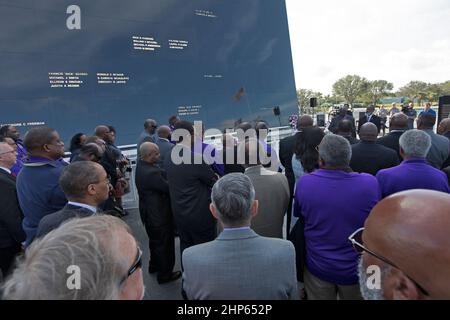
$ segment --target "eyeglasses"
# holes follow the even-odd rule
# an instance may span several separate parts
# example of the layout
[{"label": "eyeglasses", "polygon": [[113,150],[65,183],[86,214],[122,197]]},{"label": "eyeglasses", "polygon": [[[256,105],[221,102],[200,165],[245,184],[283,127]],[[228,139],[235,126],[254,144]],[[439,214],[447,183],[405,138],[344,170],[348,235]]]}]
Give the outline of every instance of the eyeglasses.
[{"label": "eyeglasses", "polygon": [[137,250],[138,250],[136,258],[134,262],[130,268],[129,269],[126,276],[122,279],[121,284],[125,282],[128,278],[140,268],[142,267],[142,251],[138,246]]},{"label": "eyeglasses", "polygon": [[[366,252],[371,255],[389,265],[399,270],[401,270],[399,267],[388,259],[372,251],[363,245],[362,236],[363,232],[365,228],[360,228],[351,234],[348,239],[352,243],[353,247],[357,252],[361,254],[364,252]],[[410,277],[409,276],[405,274],[407,278],[411,280],[418,288],[422,293],[428,296],[429,296],[429,293],[423,287]]]}]

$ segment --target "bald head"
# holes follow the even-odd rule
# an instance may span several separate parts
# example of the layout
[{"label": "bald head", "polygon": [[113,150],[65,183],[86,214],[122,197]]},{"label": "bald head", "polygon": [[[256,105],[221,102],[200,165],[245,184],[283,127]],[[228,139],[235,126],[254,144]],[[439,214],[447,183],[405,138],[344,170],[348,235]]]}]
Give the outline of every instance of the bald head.
[{"label": "bald head", "polygon": [[312,117],[308,115],[303,115],[299,117],[297,121],[297,129],[302,129],[306,128],[311,127],[313,126],[313,122],[314,122]]},{"label": "bald head", "polygon": [[[450,208],[450,194],[426,190],[412,190],[399,193],[385,199],[376,205],[366,221],[363,237],[364,244],[368,249],[385,258],[397,266],[397,268],[391,266],[391,270],[382,281],[382,287],[385,299],[422,299],[427,298],[414,282],[418,284],[429,293],[429,298],[436,299],[450,299],[450,287],[447,282],[450,277],[450,238],[447,233],[450,228],[450,217],[448,209]],[[381,267],[389,267],[386,263],[366,253],[363,256],[363,266],[377,265]]]},{"label": "bald head", "polygon": [[95,132],[94,132],[96,136],[103,140],[107,141],[107,136],[110,132],[109,127],[104,125],[100,125],[95,128]]},{"label": "bald head", "polygon": [[391,131],[394,130],[408,130],[408,117],[403,113],[396,113],[391,117],[390,122],[389,128]]},{"label": "bald head", "polygon": [[361,140],[364,141],[372,141],[372,142],[377,140],[378,133],[378,129],[375,124],[368,122],[361,126],[361,128],[359,134]]},{"label": "bald head", "polygon": [[160,154],[159,147],[155,144],[150,142],[146,142],[141,144],[139,151],[140,151],[141,160],[142,160],[151,164],[152,164],[156,163],[159,159],[160,158]]},{"label": "bald head", "polygon": [[165,139],[169,139],[171,134],[171,131],[169,127],[164,125],[157,129],[157,133],[159,137]]},{"label": "bald head", "polygon": [[441,121],[438,128],[438,133],[442,135],[447,134],[445,133],[450,132],[450,118],[446,118]]}]

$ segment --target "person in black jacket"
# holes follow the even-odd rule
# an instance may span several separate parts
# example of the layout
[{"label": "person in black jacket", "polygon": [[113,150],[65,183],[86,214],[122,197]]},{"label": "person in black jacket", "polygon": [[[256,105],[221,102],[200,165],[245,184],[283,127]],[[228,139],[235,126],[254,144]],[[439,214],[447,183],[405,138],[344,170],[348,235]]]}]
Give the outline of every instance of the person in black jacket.
[{"label": "person in black jacket", "polygon": [[175,261],[175,254],[174,231],[173,217],[170,202],[169,185],[167,180],[165,171],[157,166],[160,156],[160,151],[156,144],[149,142],[143,142],[140,147],[140,157],[136,169],[136,185],[139,196],[139,211],[149,239],[150,254],[149,269],[149,273],[153,273],[157,272],[157,282],[161,284],[176,280],[182,276],[180,271],[173,272]]},{"label": "person in black jacket", "polygon": [[100,164],[90,161],[78,161],[71,164],[64,169],[59,179],[59,183],[68,200],[68,202],[63,209],[42,218],[37,229],[36,238],[42,237],[51,231],[57,228],[63,223],[76,217],[89,217],[99,211],[97,207],[107,199],[111,187],[106,172]]},{"label": "person in black jacket", "polygon": [[402,157],[400,154],[400,150],[399,141],[400,137],[404,132],[408,130],[408,118],[405,114],[401,113],[396,113],[391,117],[390,121],[389,130],[389,134],[382,137],[377,140],[377,143],[394,150],[397,154],[400,162],[402,161]]},{"label": "person in black jacket", "polygon": [[[6,277],[11,269],[16,255],[20,252],[22,247],[21,243],[25,240],[25,234],[22,228],[22,223],[23,215],[19,206],[17,196],[15,179],[11,174],[10,170],[16,162],[17,152],[11,146],[6,143],[0,143],[0,270],[3,277]],[[0,280],[2,278],[0,274]]]},{"label": "person in black jacket", "polygon": [[218,178],[210,166],[205,163],[201,154],[194,154],[193,150],[197,149],[201,151],[201,145],[193,149],[194,135],[194,129],[192,123],[185,121],[180,121],[175,124],[175,129],[171,137],[179,142],[171,153],[176,156],[166,158],[164,166],[167,171],[171,201],[174,218],[180,238],[180,249],[181,253],[187,248],[191,246],[214,240],[216,236],[216,222],[209,209],[211,201],[211,191],[212,187]]},{"label": "person in black jacket", "polygon": [[366,114],[362,117],[359,119],[358,126],[358,134],[360,134],[361,127],[366,123],[369,122],[374,123],[377,128],[378,131],[377,136],[381,129],[381,118],[376,115],[375,116],[374,110],[375,112],[375,107],[372,105],[366,108]]},{"label": "person in black jacket", "polygon": [[379,170],[396,166],[399,164],[399,160],[395,151],[376,143],[378,132],[377,127],[372,123],[365,123],[360,130],[360,136],[361,140],[359,144],[352,145],[352,155],[350,165],[353,171],[360,173],[368,173],[375,176]]}]

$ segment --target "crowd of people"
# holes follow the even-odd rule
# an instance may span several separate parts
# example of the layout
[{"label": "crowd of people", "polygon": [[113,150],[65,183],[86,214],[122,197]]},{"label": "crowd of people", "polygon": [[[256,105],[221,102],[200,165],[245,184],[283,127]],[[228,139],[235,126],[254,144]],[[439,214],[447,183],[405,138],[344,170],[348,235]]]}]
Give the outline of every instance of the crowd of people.
[{"label": "crowd of people", "polygon": [[[223,135],[221,149],[204,143],[204,127],[198,133],[192,123],[171,116],[168,125],[159,126],[155,120],[148,119],[137,142],[138,152],[135,180],[139,198],[139,214],[149,239],[148,273],[155,274],[159,285],[182,279],[182,298],[193,300],[216,299],[240,300],[279,299],[450,299],[450,288],[446,282],[450,262],[448,230],[450,226],[450,119],[442,120],[435,134],[436,115],[425,110],[417,119],[417,129],[412,129],[408,115],[400,112],[391,115],[388,134],[379,139],[380,124],[369,107],[364,121],[360,121],[357,132],[354,120],[344,107],[326,133],[307,115],[298,117],[296,133],[280,141],[279,156],[265,140],[268,129],[266,122],[240,123],[236,129],[249,135]],[[100,125],[95,128],[92,137],[80,132],[72,138],[70,146],[70,164],[64,160],[65,150],[57,131],[47,127],[30,128],[22,141],[15,127],[7,126],[0,128],[0,279],[4,299],[142,299],[145,292],[143,282],[142,251],[132,232],[122,218],[127,215],[120,200],[130,187],[127,177],[131,163],[115,145],[116,130],[112,126]],[[181,270],[175,270],[175,236],[180,240]],[[379,286],[369,286],[372,269],[379,269]],[[77,270],[81,270],[81,278],[75,278]],[[417,263],[427,259],[427,264]]]}]

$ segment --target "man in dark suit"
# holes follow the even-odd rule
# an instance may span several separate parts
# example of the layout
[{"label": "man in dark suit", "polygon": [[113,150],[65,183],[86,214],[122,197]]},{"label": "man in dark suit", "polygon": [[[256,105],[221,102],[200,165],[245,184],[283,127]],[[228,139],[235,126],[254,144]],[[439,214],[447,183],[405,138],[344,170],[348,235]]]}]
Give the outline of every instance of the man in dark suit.
[{"label": "man in dark suit", "polygon": [[295,178],[294,173],[292,167],[292,158],[294,153],[294,149],[296,142],[300,137],[304,129],[313,126],[313,118],[308,115],[303,115],[298,118],[297,123],[297,131],[294,135],[285,138],[280,141],[279,150],[279,155],[281,163],[285,169],[285,175],[289,183],[290,197],[288,209],[287,222],[287,230],[290,230],[291,213],[292,203],[292,198],[294,191],[295,182]]},{"label": "man in dark suit", "polygon": [[352,146],[352,155],[350,165],[353,171],[360,173],[368,173],[374,175],[376,175],[379,170],[396,166],[400,163],[397,154],[393,150],[376,143],[378,134],[378,130],[375,124],[369,122],[363,125],[360,130],[360,134],[361,142]]},{"label": "man in dark suit", "polygon": [[408,118],[405,114],[401,113],[396,113],[391,117],[390,121],[389,130],[389,134],[382,137],[377,140],[377,143],[394,150],[397,154],[400,162],[402,158],[400,154],[399,140],[401,135],[408,129]]},{"label": "man in dark suit", "polygon": [[181,277],[181,271],[173,272],[175,261],[174,227],[172,211],[170,205],[169,185],[167,180],[165,171],[157,166],[160,156],[160,151],[156,144],[149,142],[143,142],[140,147],[140,154],[141,158],[138,162],[136,170],[136,185],[139,195],[139,209],[141,217],[149,238],[150,255],[149,268],[149,273],[157,272],[157,279],[159,284],[161,284],[173,281]]},{"label": "man in dark suit", "polygon": [[[201,155],[192,153],[194,137],[194,129],[192,123],[185,121],[180,121],[175,124],[175,129],[171,137],[179,142],[172,153],[172,157],[166,158],[164,166],[167,171],[171,201],[174,218],[180,238],[180,249],[182,253],[188,247],[198,244],[214,240],[216,236],[216,224],[214,219],[209,212],[209,205],[211,201],[211,188],[217,180],[217,176],[208,164],[205,163]],[[201,149],[200,145],[193,149]]]},{"label": "man in dark suit", "polygon": [[170,154],[174,146],[170,141],[171,136],[171,132],[169,127],[167,126],[162,126],[158,128],[157,133],[157,137],[155,142],[159,149],[160,155],[160,159],[159,159],[157,164],[161,167],[163,166],[165,158],[170,156]]},{"label": "man in dark suit", "polygon": [[[17,196],[15,179],[11,174],[11,168],[15,165],[17,154],[13,147],[5,143],[0,143],[0,231],[0,273],[6,278],[14,261],[15,256],[21,251],[22,243],[26,237],[22,227],[22,220],[23,216],[18,201]],[[0,281],[2,277],[0,274]]]},{"label": "man in dark suit", "polygon": [[346,119],[352,122],[353,127],[352,128],[352,137],[356,137],[355,119],[354,118],[352,113],[349,109],[349,106],[350,105],[346,104],[339,109],[339,113],[334,116],[333,117],[330,124],[328,128],[329,131],[335,134],[337,133],[339,123],[343,120]]},{"label": "man in dark suit", "polygon": [[375,107],[373,105],[366,107],[366,113],[363,117],[359,119],[358,126],[358,134],[360,134],[361,126],[368,122],[374,123],[377,128],[379,133],[381,129],[381,118],[376,115],[375,116],[374,110],[375,112]]},{"label": "man in dark suit", "polygon": [[64,208],[52,214],[46,216],[40,221],[37,232],[36,237],[42,237],[51,231],[57,228],[63,223],[76,217],[86,217],[91,216],[97,212],[97,207],[108,198],[109,191],[111,187],[106,173],[102,166],[97,163],[89,161],[80,161],[71,164],[63,171],[59,179],[59,183],[64,193],[69,201]]}]

